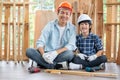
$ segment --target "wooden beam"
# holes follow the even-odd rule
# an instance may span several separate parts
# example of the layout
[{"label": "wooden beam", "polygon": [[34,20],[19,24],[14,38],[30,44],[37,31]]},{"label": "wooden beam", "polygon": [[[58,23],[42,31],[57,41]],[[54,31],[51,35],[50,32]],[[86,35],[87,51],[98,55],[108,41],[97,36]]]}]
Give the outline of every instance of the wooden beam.
[{"label": "wooden beam", "polygon": [[24,53],[25,49],[25,40],[24,42],[25,35],[24,37],[25,31],[25,11],[26,13],[25,4],[24,5],[25,1],[24,0],[23,7],[23,15],[22,19],[23,17],[22,21],[23,25],[22,26],[22,49],[21,60],[22,64],[23,62],[22,63],[24,56],[23,55],[25,52]]},{"label": "wooden beam", "polygon": [[17,34],[16,30],[16,26],[17,28],[16,23],[16,5],[14,4],[16,4],[15,0],[14,0],[13,9],[13,24],[14,24],[13,28],[14,32],[13,30],[14,34],[14,37],[13,35],[14,39],[13,42],[14,48],[13,46],[14,50],[13,49],[14,53],[14,59],[16,65],[17,62],[17,52],[16,48],[17,50],[16,42],[17,38],[16,40],[16,32]]},{"label": "wooden beam", "polygon": [[[8,25],[5,25],[4,28],[4,32],[5,30],[4,35],[4,56],[3,56],[6,61],[7,59],[7,52],[8,48],[7,50],[8,40],[7,42],[8,38]],[[4,19],[7,24],[8,21],[9,16],[10,18],[10,6],[5,6],[5,17],[4,18],[6,19]]]},{"label": "wooden beam", "polygon": [[[111,59],[111,52],[112,54],[111,50],[111,46],[112,36],[111,38],[112,30],[112,25],[105,25],[106,37],[106,55],[108,59]],[[112,21],[112,6],[107,6],[107,23],[111,23]],[[107,4],[108,3],[112,2],[112,0],[107,0]]]},{"label": "wooden beam", "polygon": [[120,2],[115,2],[113,3],[106,3],[106,5],[120,5]]},{"label": "wooden beam", "polygon": [[116,63],[119,65],[120,65],[120,58],[119,60],[120,56],[120,40],[119,38],[119,43],[118,54]]},{"label": "wooden beam", "polygon": [[97,0],[91,0],[91,7],[89,9],[88,14],[92,19],[92,30],[90,30],[94,33],[96,33],[96,23],[97,25],[96,17],[97,19],[96,14],[96,7],[97,9],[96,4]]},{"label": "wooden beam", "polygon": [[10,16],[8,19],[8,34],[7,38],[8,36],[7,43],[7,54],[6,52],[7,56],[7,63],[8,63],[10,55]]},{"label": "wooden beam", "polygon": [[2,58],[2,15],[3,3],[4,2],[0,1],[0,61]]},{"label": "wooden beam", "polygon": [[18,34],[17,32],[18,36],[18,53],[17,57],[18,63],[21,59],[21,57],[20,52],[21,54],[20,47],[21,49],[20,45],[21,46],[20,42],[21,42],[20,34],[21,36],[20,31],[21,31],[20,22],[20,17],[21,11],[20,10],[20,6],[18,6],[18,14],[17,12],[18,16],[17,20],[18,18],[17,22],[18,21],[17,27],[18,25],[17,29],[18,27]]},{"label": "wooden beam", "polygon": [[76,75],[85,76],[98,77],[104,77],[115,78],[119,75],[118,74],[112,73],[107,73],[103,72],[105,73],[99,72],[86,72],[82,71],[78,70],[80,71],[76,70],[78,71],[70,70],[59,70],[51,69],[48,69],[44,70],[45,72],[57,74],[63,74]]},{"label": "wooden beam", "polygon": [[96,21],[97,19],[96,24],[97,22],[96,27],[96,33],[102,40],[103,38],[103,0],[97,0],[96,5],[97,3],[96,15],[97,15],[96,18],[97,18]]},{"label": "wooden beam", "polygon": [[[116,50],[117,50],[116,46],[117,48],[117,25],[111,25],[113,26],[112,29],[112,49],[113,57],[114,61],[116,61],[117,55],[116,56],[117,52]],[[112,6],[112,22],[117,22],[117,17],[119,16],[113,14],[117,14],[117,6]],[[117,0],[114,0],[114,2],[117,2]]]},{"label": "wooden beam", "polygon": [[[119,66],[120,64],[120,36],[119,38],[119,42],[118,53],[116,62]],[[119,29],[120,31],[120,28]],[[119,34],[120,34],[120,33],[119,32]]]},{"label": "wooden beam", "polygon": [[[37,5],[39,3],[35,2],[23,2],[25,3],[21,2],[16,2],[15,6],[23,6],[24,3],[25,5],[26,6],[31,5],[35,5],[36,4]],[[14,6],[14,2],[3,2],[3,5],[6,6]]]},{"label": "wooden beam", "polygon": [[[24,28],[23,32],[24,34],[23,35],[24,37],[23,42],[24,40],[23,47],[23,54],[22,52],[23,56],[23,60],[28,60],[28,58],[26,56],[26,50],[29,46],[29,24],[27,26],[25,23],[29,23],[29,10],[29,6],[27,6],[24,4],[23,3],[24,12],[24,16],[23,14],[24,18]],[[24,3],[30,1],[28,0],[24,0]],[[26,41],[28,42],[25,42]]]},{"label": "wooden beam", "polygon": [[112,23],[108,22],[103,24],[108,25],[120,25],[120,23],[116,23],[110,22]]},{"label": "wooden beam", "polygon": [[76,26],[77,32],[78,34],[79,31],[77,22],[78,16],[79,16],[77,11],[78,9],[78,4],[76,0],[73,4],[73,8],[75,13],[73,14],[74,16],[74,20],[72,19],[74,21],[72,21],[75,26]]},{"label": "wooden beam", "polygon": [[[16,22],[16,25],[23,25],[23,23],[21,22],[17,23],[19,22]],[[2,25],[8,25],[8,23],[7,22],[3,22]],[[10,25],[14,25],[14,23],[12,22],[10,22]],[[28,25],[28,23],[25,23],[25,25]]]}]

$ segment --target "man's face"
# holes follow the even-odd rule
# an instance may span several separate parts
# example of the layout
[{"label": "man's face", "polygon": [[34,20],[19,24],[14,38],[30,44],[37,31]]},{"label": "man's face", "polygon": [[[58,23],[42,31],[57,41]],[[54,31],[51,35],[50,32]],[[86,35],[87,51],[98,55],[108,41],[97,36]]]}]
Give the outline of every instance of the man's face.
[{"label": "man's face", "polygon": [[89,30],[90,26],[88,22],[82,22],[81,24],[80,22],[79,28],[80,26],[80,31],[83,33],[89,33]]},{"label": "man's face", "polygon": [[60,8],[58,12],[58,19],[60,24],[66,24],[69,19],[71,15],[71,11],[69,9],[61,8]]}]

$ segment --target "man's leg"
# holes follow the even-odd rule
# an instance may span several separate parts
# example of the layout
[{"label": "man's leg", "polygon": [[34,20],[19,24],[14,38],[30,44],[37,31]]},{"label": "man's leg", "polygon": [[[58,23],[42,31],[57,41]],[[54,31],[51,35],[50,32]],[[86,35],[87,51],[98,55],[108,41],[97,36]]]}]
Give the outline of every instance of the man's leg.
[{"label": "man's leg", "polygon": [[58,55],[54,61],[55,62],[62,62],[66,61],[69,62],[73,59],[74,55],[75,54],[71,51],[70,50],[66,51]]},{"label": "man's leg", "polygon": [[56,62],[56,69],[68,69],[68,63],[73,59],[74,55],[72,51],[66,51],[58,55],[54,61],[55,64]]},{"label": "man's leg", "polygon": [[36,49],[32,48],[28,48],[26,51],[26,56],[36,62],[36,63],[41,65],[45,67],[45,68],[52,69],[54,68],[54,64],[49,64],[46,62],[45,61],[42,57],[42,56]]}]

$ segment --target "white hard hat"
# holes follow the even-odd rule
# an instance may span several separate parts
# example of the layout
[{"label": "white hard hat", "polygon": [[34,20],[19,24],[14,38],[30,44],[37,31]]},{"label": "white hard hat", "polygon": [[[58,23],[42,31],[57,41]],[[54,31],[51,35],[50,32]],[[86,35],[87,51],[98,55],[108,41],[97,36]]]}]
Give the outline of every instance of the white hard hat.
[{"label": "white hard hat", "polygon": [[81,14],[79,17],[77,22],[78,24],[83,21],[90,21],[90,23],[92,23],[92,19],[86,14]]}]

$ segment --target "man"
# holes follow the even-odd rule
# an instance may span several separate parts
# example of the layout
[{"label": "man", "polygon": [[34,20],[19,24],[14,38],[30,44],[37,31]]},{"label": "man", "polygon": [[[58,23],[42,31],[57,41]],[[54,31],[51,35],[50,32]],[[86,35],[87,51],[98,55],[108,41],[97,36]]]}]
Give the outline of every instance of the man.
[{"label": "man", "polygon": [[76,42],[75,37],[76,35],[75,30],[75,26],[69,22],[70,17],[72,13],[72,8],[71,4],[65,1],[66,2],[62,2],[59,6],[57,10],[57,13],[58,19],[55,20],[50,22],[46,25],[42,31],[41,35],[37,41],[36,43],[37,47],[37,50],[32,48],[28,48],[26,52],[26,55],[31,59],[41,66],[48,69],[53,69],[66,68],[66,69],[68,68],[64,66],[63,63],[69,62],[73,59],[74,55],[72,51],[75,50],[76,46],[75,45],[75,40]]},{"label": "man", "polygon": [[73,60],[73,64],[72,62],[68,65],[70,65],[69,68],[72,69],[82,69],[88,67],[93,67],[98,66],[102,67],[106,65],[103,64],[107,61],[107,59],[105,55],[103,55],[103,45],[101,39],[96,35],[91,32],[92,19],[87,15],[85,14],[81,14],[78,19],[78,22],[77,22],[80,28],[80,35],[79,33],[76,37],[76,45],[80,53],[75,56]]}]

